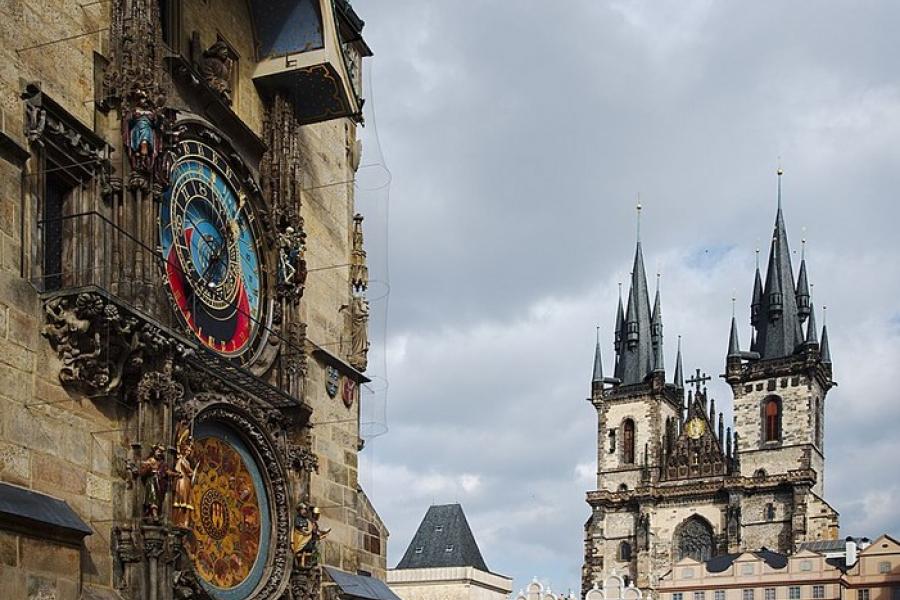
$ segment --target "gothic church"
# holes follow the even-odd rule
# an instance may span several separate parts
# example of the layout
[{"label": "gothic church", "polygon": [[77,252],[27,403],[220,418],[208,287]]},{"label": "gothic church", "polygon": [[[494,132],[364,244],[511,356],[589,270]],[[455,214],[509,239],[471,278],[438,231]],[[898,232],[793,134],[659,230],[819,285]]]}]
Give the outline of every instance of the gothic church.
[{"label": "gothic church", "polygon": [[615,365],[613,376],[604,376],[599,341],[595,353],[591,400],[598,414],[598,487],[586,495],[592,513],[585,526],[585,557],[581,592],[585,594],[613,571],[626,575],[641,589],[651,592],[674,563],[688,556],[703,561],[719,554],[764,548],[791,554],[804,541],[837,538],[839,514],[824,500],[824,399],[833,384],[827,329],[818,330],[810,295],[805,256],[795,280],[781,203],[780,170],[778,204],[765,281],[757,266],[751,304],[752,337],[749,351],[740,348],[738,321],[732,320],[724,377],[733,390],[734,427],[727,427],[705,385],[709,378],[698,373],[685,383],[680,344],[673,379],[667,379],[663,354],[663,325],[659,289],[651,307],[640,238],[637,244],[627,304],[619,300],[615,331]]}]

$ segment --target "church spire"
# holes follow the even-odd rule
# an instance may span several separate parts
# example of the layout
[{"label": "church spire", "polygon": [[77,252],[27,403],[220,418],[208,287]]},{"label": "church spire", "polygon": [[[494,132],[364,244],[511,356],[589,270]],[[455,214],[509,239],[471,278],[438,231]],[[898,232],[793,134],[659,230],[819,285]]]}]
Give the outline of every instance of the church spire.
[{"label": "church spire", "polygon": [[598,325],[597,330],[597,338],[594,359],[593,370],[592,383],[598,383],[604,381],[602,362],[600,339],[600,329]]},{"label": "church spire", "polygon": [[[653,349],[651,335],[651,316],[649,296],[640,237],[638,237],[635,253],[634,263],[631,275],[631,285],[624,320],[624,329],[617,375],[624,385],[642,383],[653,368]],[[638,204],[638,221],[642,207]]]},{"label": "church spire", "polygon": [[751,304],[751,324],[754,328],[758,328],[760,324],[760,310],[762,303],[763,285],[759,265],[759,256],[760,252],[758,248],[756,251],[756,267],[753,294]]},{"label": "church spire", "polygon": [[806,240],[802,239],[802,245],[800,271],[798,277],[797,285],[795,294],[798,311],[798,317],[803,324],[810,315],[811,308],[810,303],[810,293],[805,256],[805,250]]},{"label": "church spire", "polygon": [[[822,317],[824,321],[820,345],[820,354],[822,363],[828,365],[832,364],[832,362],[828,338],[827,323],[827,318]],[[823,312],[824,314],[827,308],[823,306]]]},{"label": "church spire", "polygon": [[729,340],[729,344],[727,358],[740,357],[741,355],[738,333],[738,329],[736,316],[732,316],[731,330]]},{"label": "church spire", "polygon": [[815,317],[814,306],[810,304],[809,311],[809,320],[807,326],[807,333],[805,341],[806,345],[818,345],[819,342],[818,337],[817,326]]},{"label": "church spire", "polygon": [[800,317],[797,304],[790,253],[781,203],[781,178],[784,172],[779,169],[778,174],[779,199],[764,288],[758,314],[756,349],[762,359],[780,358],[792,355],[803,342]]},{"label": "church spire", "polygon": [[663,352],[663,329],[661,309],[660,276],[661,275],[657,274],[657,284],[654,305],[651,320],[651,336],[653,351],[653,371],[665,373],[665,368]]},{"label": "church spire", "polygon": [[681,335],[678,338],[678,346],[674,378],[674,383],[676,390],[684,390],[683,363],[682,352]]}]

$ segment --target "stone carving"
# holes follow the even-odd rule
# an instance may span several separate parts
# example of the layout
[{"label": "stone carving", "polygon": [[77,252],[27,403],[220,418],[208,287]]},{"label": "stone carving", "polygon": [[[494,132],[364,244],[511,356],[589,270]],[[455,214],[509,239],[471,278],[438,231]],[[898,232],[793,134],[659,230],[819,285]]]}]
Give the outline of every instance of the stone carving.
[{"label": "stone carving", "polygon": [[29,143],[43,148],[48,141],[55,147],[68,155],[73,167],[77,167],[100,176],[101,180],[109,180],[111,168],[108,146],[100,139],[79,131],[77,123],[70,118],[47,109],[56,105],[45,98],[39,84],[28,84],[20,97],[24,100],[25,112],[24,134]]},{"label": "stone carving", "polygon": [[161,37],[159,3],[155,0],[112,0],[110,33],[111,47],[111,67],[104,80],[105,99],[101,104],[102,109],[121,108],[124,146],[131,166],[131,172],[128,182],[132,189],[152,190],[154,182],[161,185],[166,175],[162,160],[164,141],[169,126],[165,109],[167,97],[162,81],[164,47]]},{"label": "stone carving", "polygon": [[709,524],[697,517],[691,517],[684,521],[676,530],[675,536],[677,553],[676,560],[681,560],[686,557],[690,557],[701,562],[705,562],[713,556],[715,551],[713,531]]},{"label": "stone carving", "polygon": [[319,465],[318,458],[307,446],[295,445],[291,445],[288,450],[289,464],[295,471],[299,471],[311,473],[318,473]]},{"label": "stone carving", "polygon": [[199,65],[200,73],[211,89],[217,93],[226,104],[231,105],[232,101],[231,77],[235,62],[238,58],[233,49],[224,41],[220,39],[203,53]]},{"label": "stone carving", "polygon": [[354,217],[350,271],[350,278],[352,289],[356,292],[361,292],[367,290],[369,281],[368,277],[367,256],[364,247],[364,239],[362,225],[364,218],[362,215],[357,213]]},{"label": "stone carving", "polygon": [[274,236],[279,255],[278,280],[276,290],[279,297],[295,304],[299,301],[303,294],[307,273],[305,257],[305,240],[304,223],[300,213],[302,202],[300,183],[302,179],[302,153],[298,143],[300,126],[296,119],[291,102],[277,94],[267,108],[264,126],[264,137],[268,148],[260,168],[263,194],[270,207],[269,233]]},{"label": "stone carving", "polygon": [[143,500],[143,517],[145,521],[156,524],[160,522],[161,512],[168,489],[170,479],[180,476],[178,472],[171,469],[165,459],[165,447],[159,444],[152,446],[150,455],[139,464],[137,475],[142,481],[144,493]]},{"label": "stone carving", "polygon": [[288,380],[289,393],[297,397],[301,397],[308,372],[308,362],[306,350],[306,323],[294,321],[287,326],[287,341],[283,349],[283,367]]},{"label": "stone carving", "polygon": [[368,363],[368,352],[370,344],[368,338],[369,305],[366,299],[361,296],[352,296],[349,308],[351,337],[348,361],[353,367],[360,371],[365,371]]},{"label": "stone carving", "polygon": [[63,364],[59,376],[61,384],[76,388],[90,396],[108,395],[118,391],[127,373],[137,373],[144,364],[145,358],[184,353],[185,349],[179,344],[163,335],[159,329],[147,323],[141,324],[137,318],[124,314],[119,308],[97,293],[82,293],[75,296],[57,297],[47,302],[44,308],[48,324],[41,331],[57,352]]},{"label": "stone carving", "polygon": [[647,513],[641,513],[637,519],[636,534],[637,548],[638,552],[649,550],[650,530],[650,515]]},{"label": "stone carving", "polygon": [[317,566],[319,562],[319,542],[327,537],[331,530],[322,530],[318,523],[320,512],[318,508],[303,502],[297,506],[292,535],[291,545],[296,567],[300,569],[306,569]]},{"label": "stone carving", "polygon": [[194,507],[192,503],[192,488],[195,476],[195,469],[191,462],[191,456],[193,449],[193,439],[190,434],[190,429],[186,423],[180,422],[176,439],[177,456],[175,464],[175,471],[178,475],[174,486],[172,521],[175,526],[187,529],[191,528]]}]

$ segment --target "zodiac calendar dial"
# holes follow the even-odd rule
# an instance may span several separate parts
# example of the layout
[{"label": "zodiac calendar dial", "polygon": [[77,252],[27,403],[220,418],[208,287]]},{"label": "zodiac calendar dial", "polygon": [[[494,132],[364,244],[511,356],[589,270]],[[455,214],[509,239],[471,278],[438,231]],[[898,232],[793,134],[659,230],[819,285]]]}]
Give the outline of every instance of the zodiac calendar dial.
[{"label": "zodiac calendar dial", "polygon": [[264,270],[255,213],[240,179],[223,156],[204,142],[185,140],[180,143],[160,212],[160,239],[169,289],[180,320],[207,347],[227,357],[239,359],[243,363],[253,359],[266,318]]}]

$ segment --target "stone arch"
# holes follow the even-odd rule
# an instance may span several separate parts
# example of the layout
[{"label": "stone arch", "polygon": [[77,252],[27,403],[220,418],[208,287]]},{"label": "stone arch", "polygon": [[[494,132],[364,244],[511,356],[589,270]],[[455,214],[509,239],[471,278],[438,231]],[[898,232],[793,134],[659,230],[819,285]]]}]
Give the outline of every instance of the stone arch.
[{"label": "stone arch", "polygon": [[715,554],[715,535],[712,525],[704,518],[698,515],[693,515],[682,522],[675,530],[674,543],[674,556],[676,561],[689,557],[702,562],[711,559]]}]

